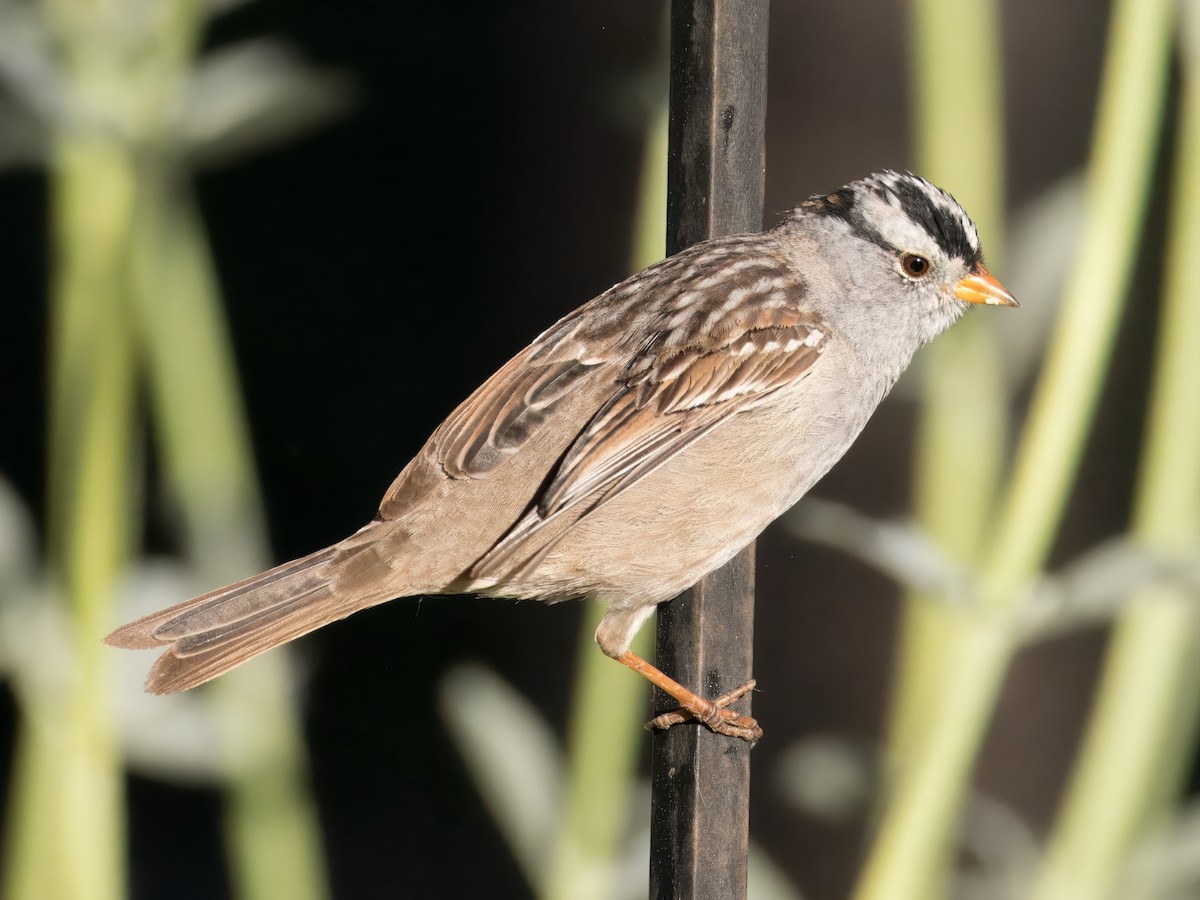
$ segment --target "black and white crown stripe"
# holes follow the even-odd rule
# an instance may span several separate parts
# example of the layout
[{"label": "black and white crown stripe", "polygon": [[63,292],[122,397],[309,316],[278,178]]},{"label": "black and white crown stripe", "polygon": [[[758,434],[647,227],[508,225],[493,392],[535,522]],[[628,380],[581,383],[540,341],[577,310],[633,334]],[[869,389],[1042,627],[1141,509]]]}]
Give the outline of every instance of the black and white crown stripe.
[{"label": "black and white crown stripe", "polygon": [[[952,231],[961,229],[962,235],[960,240],[964,240],[972,253],[977,254],[981,252],[981,245],[976,226],[952,195],[921,177],[909,172],[898,172],[887,170],[868,177],[865,181],[878,180],[892,197],[900,201],[910,215],[926,206],[933,210],[933,216],[914,216],[922,219],[927,225],[931,222],[940,229],[948,225]],[[924,203],[902,203],[905,197],[911,198],[911,192],[915,190],[922,196]]]},{"label": "black and white crown stripe", "polygon": [[976,226],[951,195],[916,174],[887,170],[873,174],[829,194],[813,196],[800,206],[802,211],[842,219],[855,232],[868,239],[879,241],[881,236],[865,214],[863,199],[868,195],[903,212],[933,236],[948,255],[960,258],[972,265],[982,260],[982,250]]}]

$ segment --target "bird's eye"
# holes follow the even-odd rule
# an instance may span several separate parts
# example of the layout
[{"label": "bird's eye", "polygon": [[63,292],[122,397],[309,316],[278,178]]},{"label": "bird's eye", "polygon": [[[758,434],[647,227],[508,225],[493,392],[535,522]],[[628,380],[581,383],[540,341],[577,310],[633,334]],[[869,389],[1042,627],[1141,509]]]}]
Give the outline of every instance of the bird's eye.
[{"label": "bird's eye", "polygon": [[932,269],[929,259],[913,253],[903,253],[900,258],[900,265],[904,274],[913,279],[920,279],[926,277]]}]

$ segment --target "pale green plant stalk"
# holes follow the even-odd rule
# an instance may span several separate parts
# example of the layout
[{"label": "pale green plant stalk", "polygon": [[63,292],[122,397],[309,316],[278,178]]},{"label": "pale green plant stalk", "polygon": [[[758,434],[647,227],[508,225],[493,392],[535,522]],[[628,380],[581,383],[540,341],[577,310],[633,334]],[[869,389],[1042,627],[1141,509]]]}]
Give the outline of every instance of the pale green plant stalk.
[{"label": "pale green plant stalk", "polygon": [[[913,0],[910,25],[917,168],[920,173],[954,193],[977,223],[995,272],[1004,230],[1004,141],[998,11],[995,2],[960,3],[953,0]],[[924,388],[917,438],[914,505],[919,526],[952,558],[964,563],[977,563],[1007,446],[1007,388],[993,334],[995,323],[989,316],[971,316],[925,350],[920,369]],[[937,598],[913,594],[905,607],[892,705],[886,768],[890,774],[901,770],[909,748],[937,712],[937,694],[946,677],[947,650],[954,640],[955,619]],[[971,47],[970,65],[963,66],[963,54],[945,52],[947,47]],[[966,126],[962,110],[972,111]]]},{"label": "pale green plant stalk", "polygon": [[107,141],[71,135],[57,144],[53,168],[52,191],[56,264],[52,289],[49,460],[47,544],[53,581],[68,601],[72,656],[69,670],[23,682],[33,688],[21,694],[22,730],[18,737],[4,895],[12,900],[117,900],[125,893],[121,763],[108,709],[108,662],[101,639],[108,627],[114,588],[130,556],[132,519],[131,442],[134,401],[134,359],[121,273],[134,202],[135,178],[122,151]]},{"label": "pale green plant stalk", "polygon": [[[52,302],[48,553],[52,572],[70,607],[69,668],[18,674],[23,728],[15,771],[4,896],[15,898],[117,898],[123,895],[125,857],[120,764],[110,712],[107,670],[114,652],[100,641],[113,624],[112,593],[133,552],[140,476],[134,390],[145,359],[169,477],[178,494],[192,552],[210,580],[231,580],[265,564],[265,538],[231,359],[201,238],[189,206],[164,186],[178,176],[173,133],[185,81],[190,74],[203,8],[187,0],[147,5],[60,0],[44,6],[44,23],[54,38],[66,118],[57,122],[50,162],[56,259]],[[245,676],[223,708],[235,777],[230,804],[234,879],[240,897],[323,897],[321,858],[295,718],[286,698],[288,684],[279,657]]]},{"label": "pale green plant stalk", "polygon": [[129,149],[132,141],[153,132],[176,83],[169,77],[178,60],[190,56],[195,12],[189,3],[166,3],[146,12],[142,25],[160,36],[152,53],[141,54],[130,66],[126,45],[114,37],[108,12],[89,3],[64,0],[46,5],[46,23],[57,41],[63,83],[77,110],[111,112],[109,128],[63,128],[53,137],[51,188],[55,256],[51,320],[47,546],[51,578],[65,596],[69,611],[70,670],[23,680],[28,689],[21,697],[24,728],[18,752],[6,887],[10,899],[75,898],[114,900],[124,894],[124,819],[121,800],[122,772],[108,705],[108,653],[100,641],[111,624],[114,589],[130,558],[135,520],[133,439],[136,368],[127,279],[130,239],[138,196],[137,172]]},{"label": "pale green plant stalk", "polygon": [[[1037,900],[1086,900],[1137,895],[1137,885],[1122,884],[1121,874],[1139,838],[1145,838],[1176,797],[1196,731],[1200,697],[1200,610],[1195,592],[1169,583],[1146,588],[1116,623],[1096,704],[1033,897]],[[1200,53],[1185,56],[1168,250],[1164,297],[1155,376],[1132,529],[1135,539],[1150,552],[1168,556],[1193,553],[1200,544],[1200,311],[1194,288],[1194,256],[1200,244]],[[1191,26],[1200,27],[1195,3],[1190,3]]]},{"label": "pale green plant stalk", "polygon": [[965,613],[947,670],[955,674],[943,691],[940,713],[911,751],[907,766],[897,779],[871,855],[855,893],[859,900],[886,898],[928,899],[925,890],[952,837],[973,764],[1016,643],[1014,625],[1025,592],[1044,562],[1064,509],[1095,407],[1132,268],[1145,211],[1166,86],[1172,3],[1168,0],[1117,0],[1113,8],[1088,185],[1085,228],[1045,367],[1035,391],[1029,422],[1021,438],[1014,475],[989,543],[980,575],[980,602]]},{"label": "pale green plant stalk", "polygon": [[[1004,228],[1004,131],[999,13],[995,2],[960,3],[953,0],[912,0],[910,18],[910,43],[917,170],[953,193],[974,218],[989,252],[988,262],[994,269],[1000,254]],[[927,348],[917,372],[924,378],[913,471],[915,520],[951,559],[977,565],[1006,451],[1007,431],[1007,389],[989,316],[971,316]],[[956,637],[957,619],[939,598],[910,593],[906,601],[900,633],[884,766],[888,782],[900,776],[915,745],[939,711],[939,699]],[[940,893],[954,849],[947,843],[941,861],[930,866],[923,890],[928,897]],[[971,47],[971,65],[962,65],[963,53],[946,53],[946,47]],[[961,110],[971,110],[969,126],[965,126]]]},{"label": "pale green plant stalk", "polygon": [[[179,503],[188,553],[206,584],[233,581],[269,565],[264,519],[229,337],[219,302],[203,233],[189,200],[165,179],[143,175],[143,202],[134,235],[134,278],[140,340],[146,357],[156,430],[170,487]],[[316,900],[327,895],[324,862],[315,810],[307,782],[307,760],[292,698],[289,659],[285,651],[279,651],[224,677],[212,688],[217,715],[221,718],[232,775],[227,808],[227,845],[238,895],[246,900],[272,900],[277,897]]]},{"label": "pale green plant stalk", "polygon": [[[636,784],[638,755],[646,743],[646,732],[639,726],[647,717],[648,683],[601,654],[593,636],[604,609],[590,604],[582,624],[577,654],[578,670],[569,723],[565,823],[559,834],[543,897],[549,900],[602,900],[614,896],[614,883],[630,818],[630,804]],[[635,272],[663,258],[666,225],[667,115],[665,97],[651,123],[643,156],[632,261]],[[644,658],[653,656],[653,621],[642,627],[632,649]]]}]

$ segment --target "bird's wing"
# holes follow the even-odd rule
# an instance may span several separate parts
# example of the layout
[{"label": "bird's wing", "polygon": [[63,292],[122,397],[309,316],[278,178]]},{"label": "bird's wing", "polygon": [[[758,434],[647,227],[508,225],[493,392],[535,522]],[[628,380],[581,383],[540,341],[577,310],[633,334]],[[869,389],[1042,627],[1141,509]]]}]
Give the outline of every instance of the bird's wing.
[{"label": "bird's wing", "polygon": [[825,330],[798,312],[773,311],[769,322],[759,321],[727,341],[683,348],[674,352],[649,347],[650,366],[628,380],[589,423],[562,459],[552,480],[538,500],[537,511],[544,519],[604,490],[645,475],[717,424],[803,377],[818,358],[828,337]]},{"label": "bird's wing", "polygon": [[421,454],[397,477],[381,501],[379,515],[384,520],[401,517],[429,486],[428,479],[413,476],[431,461],[441,479],[483,479],[529,443],[546,422],[555,416],[576,392],[587,387],[605,367],[606,360],[589,355],[583,345],[573,337],[591,302],[558,322],[494,374],[451,413],[432,435]]},{"label": "bird's wing", "polygon": [[[801,308],[805,285],[782,261],[759,258],[720,277],[720,268],[704,276],[705,284],[685,286],[675,294],[680,302],[663,303],[655,325],[642,331],[643,341],[614,385],[611,394],[565,452],[528,511],[472,569],[473,577],[512,576],[511,562],[536,542],[546,525],[582,504],[587,505],[576,521],[642,479],[735,414],[750,409],[780,389],[801,380],[817,362],[829,339],[828,329]],[[521,571],[537,563],[553,545],[547,544],[521,565]]]},{"label": "bird's wing", "polygon": [[590,375],[597,364],[572,355],[536,362],[530,361],[531,352],[527,350],[509,363],[485,383],[440,426],[431,441],[444,471],[452,478],[483,478],[506,459],[521,449],[528,441],[555,413],[561,403]]},{"label": "bird's wing", "polygon": [[[623,362],[640,351],[640,341],[655,329],[682,332],[680,326],[656,322],[656,311],[667,310],[710,285],[714,270],[726,274],[722,300],[749,293],[754,283],[787,274],[784,262],[769,254],[764,259],[762,235],[729,236],[697,245],[632,276],[561,319],[499,370],[452,412],[433,434],[418,460],[432,458],[443,476],[454,480],[485,478],[502,463],[527,445],[534,435],[582,391],[592,396],[598,410],[622,385]],[[411,465],[397,478],[381,502],[380,516],[387,520],[404,514],[428,482],[410,477],[415,471]],[[759,261],[755,266],[744,263],[752,251]]]}]

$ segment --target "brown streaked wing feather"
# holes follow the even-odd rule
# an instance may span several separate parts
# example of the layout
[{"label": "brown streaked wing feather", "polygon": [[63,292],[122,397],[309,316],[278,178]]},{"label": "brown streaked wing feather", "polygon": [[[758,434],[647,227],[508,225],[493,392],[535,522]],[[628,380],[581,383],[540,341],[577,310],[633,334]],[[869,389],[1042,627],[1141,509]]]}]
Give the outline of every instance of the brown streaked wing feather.
[{"label": "brown streaked wing feather", "polygon": [[[756,291],[776,297],[786,293],[784,281],[791,277],[787,266],[763,235],[734,235],[697,245],[625,280],[562,318],[484,383],[439,426],[426,447],[448,478],[483,478],[516,452],[554,415],[558,404],[601,373],[614,378],[612,390],[620,389],[613,361],[647,350],[637,346],[643,340],[654,343],[656,334],[672,333],[676,340],[691,341],[698,323],[687,323],[684,328],[655,327],[655,317],[676,317],[690,295],[716,287],[751,295]],[[407,508],[414,485],[407,468],[383,497],[380,515],[388,520]],[[762,307],[760,327],[771,324],[770,311]],[[741,311],[721,317],[737,327]],[[596,405],[601,406],[606,391],[602,387]]]},{"label": "brown streaked wing feather", "polygon": [[[644,440],[633,441],[621,447],[619,457],[610,458],[610,465],[589,472],[599,483],[593,493],[598,493],[596,500],[584,511],[585,515],[647,476],[691,444],[713,430],[735,411],[731,408],[715,413],[711,409],[702,424],[699,416],[692,417],[691,426],[683,431],[644,430]],[[473,577],[486,577],[504,570],[511,559],[544,528],[575,508],[583,500],[591,496],[582,487],[579,494],[544,511],[540,505],[529,511],[472,569]],[[533,569],[571,529],[567,528],[514,571],[505,573],[511,576]]]},{"label": "brown streaked wing feather", "polygon": [[[475,577],[502,575],[507,564],[550,523],[566,512],[591,499],[587,514],[645,477],[733,415],[754,407],[779,389],[802,379],[816,362],[828,341],[828,330],[797,306],[804,287],[796,278],[785,282],[759,275],[753,291],[732,312],[698,330],[694,319],[647,339],[640,354],[631,362],[621,388],[600,410],[570,448],[535,505],[471,570]],[[522,570],[544,557],[549,548],[544,547]],[[679,331],[691,332],[681,341]],[[700,309],[696,316],[712,315]]]},{"label": "brown streaked wing feather", "polygon": [[443,468],[451,477],[482,478],[517,450],[554,412],[555,406],[592,367],[576,359],[558,360],[530,367],[522,354],[507,365],[457,408],[436,432],[433,439]]},{"label": "brown streaked wing feather", "polygon": [[[435,458],[443,473],[451,479],[479,479],[487,477],[495,468],[521,449],[555,412],[559,404],[606,361],[585,356],[586,345],[574,338],[588,303],[562,319],[502,367],[460,404],[435,431],[422,452]],[[380,516],[391,520],[410,506],[411,467],[402,472],[381,500]]]},{"label": "brown streaked wing feather", "polygon": [[730,345],[705,352],[684,352],[665,362],[640,384],[630,385],[601,411],[568,452],[539,503],[539,513],[546,517],[562,507],[572,505],[622,477],[635,466],[643,477],[694,439],[693,432],[708,431],[730,416],[750,408],[779,389],[802,378],[818,358],[828,337],[812,322],[745,333]]}]

